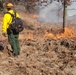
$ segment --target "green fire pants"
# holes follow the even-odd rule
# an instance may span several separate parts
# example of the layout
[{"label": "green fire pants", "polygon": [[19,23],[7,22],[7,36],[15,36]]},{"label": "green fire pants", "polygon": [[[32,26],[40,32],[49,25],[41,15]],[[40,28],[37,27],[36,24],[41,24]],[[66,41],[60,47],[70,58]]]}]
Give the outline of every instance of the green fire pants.
[{"label": "green fire pants", "polygon": [[15,34],[11,33],[12,34],[8,34],[8,41],[10,44],[13,51],[13,54],[18,55],[20,53],[20,49],[19,40],[18,41],[19,34]]}]

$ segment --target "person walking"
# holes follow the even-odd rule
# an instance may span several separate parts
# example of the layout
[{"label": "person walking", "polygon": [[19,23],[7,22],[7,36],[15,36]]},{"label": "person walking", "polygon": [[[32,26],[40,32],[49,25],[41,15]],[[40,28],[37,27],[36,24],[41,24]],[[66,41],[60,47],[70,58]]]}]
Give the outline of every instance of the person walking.
[{"label": "person walking", "polygon": [[[9,12],[9,13],[6,13],[4,14],[2,26],[2,35],[6,37],[7,35],[8,37],[8,41],[11,46],[12,50],[12,54],[13,56],[17,56],[20,55],[20,47],[18,37],[19,39],[19,33],[17,31],[16,33],[14,29],[10,29],[10,26],[13,19],[11,15],[9,14],[10,13],[12,14],[14,15],[15,14],[14,9],[13,11],[14,5],[11,3],[7,3],[6,8],[7,6],[7,11]],[[16,12],[16,17],[20,18],[19,14],[17,13]]]}]

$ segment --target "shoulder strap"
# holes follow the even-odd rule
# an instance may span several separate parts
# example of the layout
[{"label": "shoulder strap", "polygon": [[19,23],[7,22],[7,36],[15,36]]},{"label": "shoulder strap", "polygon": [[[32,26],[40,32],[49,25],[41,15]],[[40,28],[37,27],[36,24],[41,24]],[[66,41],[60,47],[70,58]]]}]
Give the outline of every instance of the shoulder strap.
[{"label": "shoulder strap", "polygon": [[10,13],[11,12],[6,12],[6,14],[10,14],[12,18],[12,23],[13,21],[17,22],[15,21],[16,17],[16,12],[14,10],[14,14]]},{"label": "shoulder strap", "polygon": [[11,12],[6,12],[6,14],[10,14],[13,18],[16,18],[16,11],[14,11],[14,14],[10,13]]},{"label": "shoulder strap", "polygon": [[6,12],[6,14],[10,14],[13,18],[15,16],[9,12]]}]

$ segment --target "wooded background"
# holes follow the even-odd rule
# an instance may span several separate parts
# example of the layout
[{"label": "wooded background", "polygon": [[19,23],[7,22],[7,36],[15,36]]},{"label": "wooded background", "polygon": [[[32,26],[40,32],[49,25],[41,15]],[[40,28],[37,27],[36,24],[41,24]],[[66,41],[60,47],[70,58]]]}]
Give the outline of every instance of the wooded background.
[{"label": "wooded background", "polygon": [[[3,8],[4,3],[5,5],[9,2],[13,3],[15,5],[19,5],[19,4],[24,6],[27,11],[31,12],[31,10],[35,11],[34,8],[36,6],[36,2],[43,1],[41,2],[46,2],[47,4],[48,0],[0,0],[0,7]],[[65,0],[66,4],[66,5],[70,5],[71,4],[71,0]],[[58,2],[61,1],[62,3],[63,4],[64,4],[64,0],[57,0]],[[51,3],[53,0],[50,0]]]}]

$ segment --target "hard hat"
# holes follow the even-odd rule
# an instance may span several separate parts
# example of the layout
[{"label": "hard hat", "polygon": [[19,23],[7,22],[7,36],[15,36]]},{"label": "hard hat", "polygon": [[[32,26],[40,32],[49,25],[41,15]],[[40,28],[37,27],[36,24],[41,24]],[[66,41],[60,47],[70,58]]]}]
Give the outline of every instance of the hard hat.
[{"label": "hard hat", "polygon": [[7,8],[11,8],[15,6],[11,3],[9,3],[5,6],[7,6]]}]

